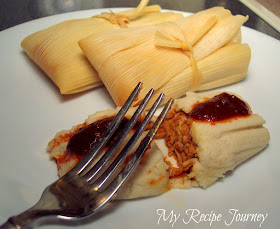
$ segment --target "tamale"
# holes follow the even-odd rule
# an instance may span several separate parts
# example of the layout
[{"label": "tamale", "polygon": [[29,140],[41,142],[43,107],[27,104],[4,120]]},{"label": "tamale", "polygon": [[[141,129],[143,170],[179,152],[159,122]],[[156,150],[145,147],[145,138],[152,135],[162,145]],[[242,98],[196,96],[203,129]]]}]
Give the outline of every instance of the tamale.
[{"label": "tamale", "polygon": [[[203,90],[218,87],[242,80],[246,75],[250,59],[250,49],[248,45],[240,44],[241,38],[240,29],[242,25],[249,18],[239,15],[233,16],[230,11],[220,7],[214,7],[175,21],[162,23],[157,25],[109,31],[103,33],[95,34],[83,39],[79,43],[81,48],[98,73],[104,84],[111,95],[117,106],[121,106],[139,81],[143,82],[143,88],[134,104],[137,105],[143,98],[149,88],[153,88],[157,91],[164,91],[167,97],[177,98],[184,95],[188,91],[192,91]],[[241,61],[238,61],[238,56],[242,56]]]},{"label": "tamale", "polygon": [[[270,137],[268,129],[264,127],[265,121],[260,115],[253,112],[249,104],[240,95],[226,91],[217,92],[200,93],[188,92],[185,98],[176,100],[150,146],[145,153],[139,164],[126,183],[117,193],[116,199],[128,199],[158,195],[172,189],[186,189],[199,186],[205,188],[213,184],[219,179],[223,178],[226,172],[234,169],[240,164],[259,152],[268,145]],[[81,158],[88,153],[89,148],[104,132],[107,128],[102,128],[104,118],[111,119],[117,114],[119,108],[100,111],[89,116],[82,124],[78,124],[69,129],[58,132],[49,143],[47,148],[51,158],[56,161],[58,174],[60,177],[76,165]],[[94,130],[99,129],[100,134],[91,139],[82,139],[80,134],[88,132],[88,127]],[[134,113],[135,109],[131,108],[126,115],[127,120]],[[140,143],[146,134],[142,134],[136,145]],[[75,150],[71,151],[74,140]],[[137,147],[131,150],[131,156]],[[130,136],[136,131],[132,129]]]},{"label": "tamale", "polygon": [[104,12],[91,18],[76,19],[65,21],[30,35],[22,41],[21,46],[28,55],[52,80],[57,86],[62,94],[69,94],[82,91],[102,85],[101,81],[96,70],[91,65],[79,47],[78,41],[92,34],[118,29],[125,27],[132,27],[152,25],[167,21],[174,21],[183,17],[180,13],[162,12],[160,6],[156,5],[147,6],[149,0],[142,0],[137,8],[123,11],[117,13],[113,12]]}]

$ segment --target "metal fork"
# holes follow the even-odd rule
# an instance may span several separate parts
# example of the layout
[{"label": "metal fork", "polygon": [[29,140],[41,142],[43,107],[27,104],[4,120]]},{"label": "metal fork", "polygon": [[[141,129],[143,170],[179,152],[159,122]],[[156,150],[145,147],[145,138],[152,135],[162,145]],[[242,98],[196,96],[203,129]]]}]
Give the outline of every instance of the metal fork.
[{"label": "metal fork", "polygon": [[150,121],[165,95],[160,95],[142,122],[128,142],[115,159],[109,165],[110,160],[138,119],[148,102],[154,91],[152,88],[137,109],[125,127],[117,138],[106,152],[95,165],[93,162],[96,156],[103,148],[111,137],[119,125],[133,101],[138,94],[142,84],[141,81],[136,87],[116,116],[100,140],[80,161],[77,165],[62,177],[47,187],[44,191],[38,203],[28,210],[18,215],[9,218],[7,222],[0,227],[2,229],[24,228],[31,225],[35,222],[42,222],[47,219],[53,219],[61,221],[74,221],[86,218],[94,214],[110,201],[117,191],[123,184],[137,165],[141,157],[152,140],[173,102],[173,99],[170,99],[160,114],[152,127],[126,165],[119,172],[119,169],[127,155],[131,150]]}]

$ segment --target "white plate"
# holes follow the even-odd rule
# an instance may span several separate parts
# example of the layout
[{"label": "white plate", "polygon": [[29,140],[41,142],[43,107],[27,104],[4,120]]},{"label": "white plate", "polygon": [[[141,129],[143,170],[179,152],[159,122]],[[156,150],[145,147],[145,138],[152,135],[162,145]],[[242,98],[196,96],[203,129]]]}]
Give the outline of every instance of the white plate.
[{"label": "white plate", "polygon": [[[220,221],[211,223],[213,228],[227,228],[226,222],[230,228],[258,228],[261,223],[252,221],[242,222],[231,221],[230,209],[236,209],[236,213],[245,214],[253,213],[268,215],[262,224],[262,228],[276,228],[279,224],[280,200],[279,196],[280,186],[280,155],[279,132],[280,128],[279,87],[280,45],[279,41],[253,30],[242,27],[243,41],[250,44],[252,51],[252,57],[248,76],[243,82],[222,88],[237,93],[244,97],[250,104],[254,112],[263,116],[267,121],[267,126],[271,134],[271,140],[269,146],[262,152],[237,168],[231,173],[206,190],[195,188],[188,190],[174,190],[158,197],[114,203],[111,207],[79,226],[79,228],[171,228],[173,223],[173,228],[210,228],[210,222],[194,222],[199,218],[195,217],[186,225],[189,219],[191,211],[215,215],[221,214]],[[0,223],[4,222],[9,216],[17,214],[33,205],[39,198],[44,188],[53,181],[57,179],[55,162],[50,161],[45,149],[48,142],[54,137],[55,133],[81,122],[90,114],[103,109],[115,107],[106,90],[102,87],[77,95],[61,96],[57,89],[44,73],[27,57],[20,47],[20,43],[24,37],[39,30],[68,19],[88,17],[101,12],[101,10],[90,10],[59,15],[32,21],[0,32],[0,74],[1,79],[0,90],[0,156]],[[172,212],[180,216],[176,222],[165,221],[158,215],[162,210],[157,209],[165,209],[166,217]],[[59,228],[56,224],[45,228]]]}]

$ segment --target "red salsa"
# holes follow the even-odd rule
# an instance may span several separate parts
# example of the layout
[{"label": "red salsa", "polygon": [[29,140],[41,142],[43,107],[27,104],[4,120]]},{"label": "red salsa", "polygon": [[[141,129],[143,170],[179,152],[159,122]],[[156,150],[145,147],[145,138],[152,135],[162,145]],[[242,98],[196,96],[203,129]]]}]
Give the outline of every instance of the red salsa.
[{"label": "red salsa", "polygon": [[[81,155],[85,155],[93,146],[96,143],[100,140],[111,123],[113,121],[114,117],[109,117],[97,121],[79,129],[70,139],[66,148],[68,153],[70,154]],[[125,118],[121,121],[121,122],[119,126],[110,140],[115,138],[121,131],[127,123],[129,119]]]},{"label": "red salsa", "polygon": [[212,122],[219,121],[223,121],[228,119],[250,115],[251,112],[249,107],[247,106],[245,102],[241,100],[237,97],[235,95],[231,95],[227,93],[222,93],[205,102],[200,103],[193,108],[189,114],[191,118],[195,120]]},{"label": "red salsa", "polygon": [[[115,117],[116,116],[111,116],[113,117],[109,117],[101,119],[88,125],[81,128],[74,134],[72,136],[68,142],[68,144],[66,148],[68,154],[76,155],[80,156],[84,156],[93,146],[96,143],[102,138],[106,131],[109,126]],[[115,132],[112,136],[107,143],[107,146],[110,146],[112,144],[113,140],[117,138],[117,137],[121,132],[129,121],[129,118],[125,117],[124,117]],[[135,131],[138,128],[142,121],[142,117],[140,117],[136,122],[133,128],[131,129]],[[145,128],[149,130],[149,125]]]}]

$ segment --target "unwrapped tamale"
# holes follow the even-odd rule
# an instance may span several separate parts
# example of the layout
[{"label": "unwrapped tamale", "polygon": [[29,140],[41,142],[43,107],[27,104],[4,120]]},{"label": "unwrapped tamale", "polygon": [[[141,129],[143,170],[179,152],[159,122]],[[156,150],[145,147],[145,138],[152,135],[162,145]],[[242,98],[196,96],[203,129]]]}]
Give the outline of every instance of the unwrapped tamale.
[{"label": "unwrapped tamale", "polygon": [[[229,92],[212,92],[200,93],[188,92],[186,97],[176,100],[159,130],[154,140],[148,148],[135,170],[115,197],[121,199],[128,199],[158,195],[173,189],[186,189],[197,186],[206,188],[213,184],[219,179],[225,177],[227,172],[233,170],[239,165],[263,150],[269,144],[270,134],[266,127],[264,118],[253,112],[248,103],[237,94]],[[92,146],[100,139],[120,108],[100,111],[91,115],[81,124],[74,126],[70,129],[58,132],[48,145],[49,156],[56,161],[58,174],[61,177],[78,163],[89,151]],[[123,119],[128,121],[136,109],[132,107]],[[132,131],[124,141],[126,143],[136,130],[132,128]],[[136,147],[141,142],[147,131],[138,141]],[[131,156],[137,147],[133,148],[127,159]],[[126,125],[120,125],[122,129]],[[106,152],[106,146],[102,153]],[[144,118],[144,114],[140,119]],[[123,148],[124,144],[119,150]]]}]

